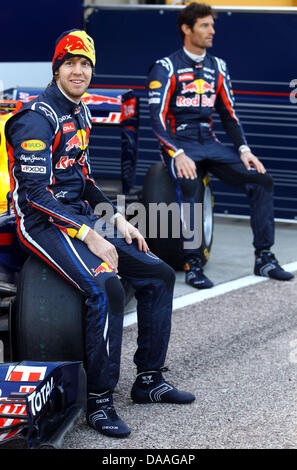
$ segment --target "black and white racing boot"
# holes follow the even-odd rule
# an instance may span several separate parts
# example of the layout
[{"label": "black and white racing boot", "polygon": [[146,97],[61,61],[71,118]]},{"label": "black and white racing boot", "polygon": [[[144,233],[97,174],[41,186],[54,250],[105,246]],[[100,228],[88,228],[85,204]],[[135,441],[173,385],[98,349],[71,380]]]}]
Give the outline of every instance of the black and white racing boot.
[{"label": "black and white racing boot", "polygon": [[86,415],[87,423],[93,428],[102,434],[111,437],[122,438],[128,436],[131,432],[129,428],[119,416],[118,416],[113,404],[113,397],[110,391],[102,393],[89,393],[87,399],[87,408]]},{"label": "black and white racing boot", "polygon": [[148,403],[163,403],[186,404],[193,402],[196,396],[189,392],[179,390],[164,379],[160,370],[158,371],[152,371],[142,372],[138,374],[131,390],[131,397],[134,402],[139,404]]},{"label": "black and white racing boot", "polygon": [[254,274],[258,276],[268,277],[277,280],[285,281],[290,280],[294,278],[293,274],[289,272],[284,270],[279,264],[273,253],[269,250],[262,250],[255,258]]}]

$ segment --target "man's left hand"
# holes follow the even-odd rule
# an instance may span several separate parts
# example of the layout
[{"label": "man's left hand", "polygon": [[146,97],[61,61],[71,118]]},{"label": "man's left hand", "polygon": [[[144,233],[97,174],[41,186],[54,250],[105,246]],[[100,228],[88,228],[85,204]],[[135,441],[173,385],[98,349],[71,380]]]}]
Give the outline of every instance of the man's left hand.
[{"label": "man's left hand", "polygon": [[266,170],[264,166],[256,156],[254,155],[249,151],[245,151],[240,154],[240,158],[244,165],[247,170],[251,170],[251,166],[255,167],[258,172],[258,173],[265,174]]},{"label": "man's left hand", "polygon": [[144,238],[136,227],[135,227],[126,220],[124,216],[120,215],[115,219],[115,223],[117,227],[117,228],[122,235],[124,235],[125,239],[128,244],[132,244],[132,239],[136,239],[138,244],[138,248],[140,252],[141,251],[148,252],[149,250],[148,246]]}]

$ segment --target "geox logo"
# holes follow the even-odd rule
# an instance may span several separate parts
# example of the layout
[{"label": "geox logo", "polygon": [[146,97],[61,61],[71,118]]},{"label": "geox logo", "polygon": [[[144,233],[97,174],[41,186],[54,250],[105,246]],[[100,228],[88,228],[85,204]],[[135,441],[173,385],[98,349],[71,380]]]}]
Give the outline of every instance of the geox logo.
[{"label": "geox logo", "polygon": [[98,404],[106,403],[109,402],[109,398],[103,398],[101,399],[97,399],[96,402]]}]

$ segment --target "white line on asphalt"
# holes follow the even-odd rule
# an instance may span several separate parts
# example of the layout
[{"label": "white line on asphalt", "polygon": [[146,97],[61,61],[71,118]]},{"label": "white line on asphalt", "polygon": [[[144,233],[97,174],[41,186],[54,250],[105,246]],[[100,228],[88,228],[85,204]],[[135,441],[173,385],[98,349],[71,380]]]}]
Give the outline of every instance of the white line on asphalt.
[{"label": "white line on asphalt", "polygon": [[[218,285],[210,289],[205,290],[201,290],[175,298],[174,297],[173,304],[173,311],[183,307],[197,303],[206,299],[212,298],[235,290],[244,287],[263,282],[270,280],[264,277],[259,277],[254,275],[250,275],[245,277],[241,278]],[[137,323],[137,315],[136,311],[124,315],[124,327]],[[287,271],[293,272],[297,270],[297,261],[281,266]]]}]

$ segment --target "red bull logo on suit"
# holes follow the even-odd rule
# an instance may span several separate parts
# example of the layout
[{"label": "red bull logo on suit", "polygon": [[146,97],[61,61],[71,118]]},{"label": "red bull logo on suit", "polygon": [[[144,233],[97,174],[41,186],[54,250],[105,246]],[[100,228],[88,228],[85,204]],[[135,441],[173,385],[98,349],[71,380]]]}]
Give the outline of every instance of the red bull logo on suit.
[{"label": "red bull logo on suit", "polygon": [[74,135],[67,141],[67,145],[66,150],[68,153],[71,149],[75,148],[79,148],[83,150],[87,148],[88,142],[88,137],[87,133],[83,130],[78,130],[75,135]]},{"label": "red bull logo on suit", "polygon": [[112,270],[109,265],[105,262],[103,262],[96,268],[92,268],[92,272],[93,272],[95,277],[101,273],[108,272],[112,272]]},{"label": "red bull logo on suit", "polygon": [[206,81],[202,79],[197,79],[192,82],[187,84],[183,84],[182,94],[188,93],[192,93],[203,94],[208,92],[215,93],[214,84],[214,82],[209,83]]},{"label": "red bull logo on suit", "polygon": [[214,82],[209,83],[202,79],[198,79],[188,84],[183,83],[182,95],[189,93],[194,93],[197,95],[193,97],[182,96],[178,96],[176,100],[176,105],[179,107],[195,107],[199,106],[206,107],[213,107],[215,102],[216,97],[215,90],[215,86]]}]

